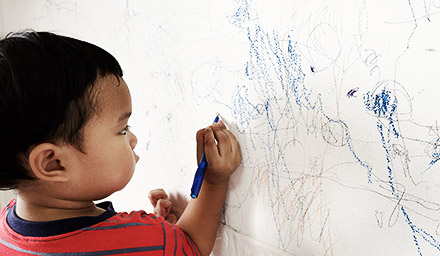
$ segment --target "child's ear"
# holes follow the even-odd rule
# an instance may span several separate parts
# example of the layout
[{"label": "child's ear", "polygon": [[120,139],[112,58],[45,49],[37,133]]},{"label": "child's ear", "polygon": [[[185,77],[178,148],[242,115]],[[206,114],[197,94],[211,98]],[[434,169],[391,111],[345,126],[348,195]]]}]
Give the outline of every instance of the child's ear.
[{"label": "child's ear", "polygon": [[30,152],[28,160],[30,168],[34,175],[39,179],[44,181],[59,182],[65,182],[69,180],[69,177],[63,165],[64,161],[63,156],[63,148],[54,144],[50,143],[42,143],[33,148]]}]

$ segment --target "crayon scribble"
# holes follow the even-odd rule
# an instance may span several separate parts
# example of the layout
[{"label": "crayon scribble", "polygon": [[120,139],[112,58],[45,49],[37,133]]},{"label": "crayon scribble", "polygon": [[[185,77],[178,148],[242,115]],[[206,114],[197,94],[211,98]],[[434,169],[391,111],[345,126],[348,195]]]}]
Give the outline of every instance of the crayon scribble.
[{"label": "crayon scribble", "polygon": [[347,96],[348,98],[352,97],[356,97],[355,94],[359,89],[359,87],[358,87],[351,89],[348,93],[347,91]]},{"label": "crayon scribble", "polygon": [[[350,134],[350,127],[345,121],[328,114],[322,100],[322,95],[307,86],[306,76],[302,69],[302,59],[293,33],[281,36],[275,30],[267,31],[259,20],[258,13],[254,10],[250,13],[251,1],[236,1],[238,7],[236,13],[228,18],[229,22],[246,34],[249,46],[249,58],[246,62],[243,74],[247,79],[248,85],[237,85],[235,97],[230,108],[240,133],[248,138],[248,144],[242,145],[245,152],[262,152],[263,157],[253,162],[250,168],[254,176],[249,192],[237,201],[228,201],[225,216],[225,224],[228,225],[228,209],[240,208],[252,195],[263,193],[267,197],[274,227],[278,236],[278,247],[288,252],[295,240],[298,247],[304,242],[308,227],[316,227],[320,230],[330,229],[329,223],[331,219],[330,199],[326,197],[323,187],[324,179],[322,162],[325,157],[308,156],[304,166],[312,166],[304,170],[292,168],[290,159],[294,158],[299,145],[307,147],[306,138],[319,138],[331,147],[343,148],[351,153],[354,161],[367,170],[366,184],[386,184],[393,200],[397,202],[396,210],[401,212],[410,228],[417,251],[422,256],[421,239],[440,250],[440,246],[435,237],[414,223],[403,201],[412,196],[405,194],[405,187],[396,180],[396,171],[393,161],[397,155],[409,162],[407,150],[395,141],[402,139],[399,128],[398,111],[399,100],[394,90],[390,89],[387,82],[378,83],[375,89],[364,94],[363,101],[366,111],[376,118],[376,127],[380,139],[386,166],[374,168],[357,153]],[[378,61],[380,56],[374,49],[366,49],[367,57],[364,62],[369,69],[369,75],[381,75]],[[319,237],[309,237],[320,243],[325,254],[332,247],[331,236],[325,237],[323,231]],[[437,144],[432,149],[430,167],[440,160]],[[347,97],[356,97],[359,87],[348,90]],[[382,227],[382,213],[376,210],[376,222]],[[387,180],[381,180],[373,172],[386,172]],[[327,216],[325,222],[317,222],[319,216]],[[314,66],[309,66],[312,73],[316,71]]]}]

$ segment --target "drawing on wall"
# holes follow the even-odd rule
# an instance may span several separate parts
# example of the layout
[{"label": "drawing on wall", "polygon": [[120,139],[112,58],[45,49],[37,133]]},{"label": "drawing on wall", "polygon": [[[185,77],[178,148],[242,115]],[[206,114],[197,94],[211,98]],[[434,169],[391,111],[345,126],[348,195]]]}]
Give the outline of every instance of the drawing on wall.
[{"label": "drawing on wall", "polygon": [[[99,44],[116,56],[123,66],[125,78],[131,89],[135,111],[132,124],[139,139],[138,153],[141,157],[134,179],[123,193],[112,198],[114,204],[135,208],[143,202],[148,188],[162,187],[188,196],[195,167],[195,131],[210,123],[214,113],[220,112],[241,143],[243,159],[238,171],[233,175],[222,221],[222,231],[215,256],[246,251],[251,255],[265,254],[260,247],[270,248],[282,255],[363,255],[440,255],[440,135],[437,114],[440,110],[436,95],[440,95],[440,2],[436,0],[382,1],[365,0],[347,1],[285,1],[237,0],[224,3],[197,1],[186,4],[171,1],[164,3],[128,1],[97,1],[93,4],[79,1],[37,1],[38,7],[31,22],[17,25],[64,32]],[[5,31],[13,19],[3,12]],[[175,161],[165,161],[172,155]],[[6,11],[7,2],[1,3]]]}]

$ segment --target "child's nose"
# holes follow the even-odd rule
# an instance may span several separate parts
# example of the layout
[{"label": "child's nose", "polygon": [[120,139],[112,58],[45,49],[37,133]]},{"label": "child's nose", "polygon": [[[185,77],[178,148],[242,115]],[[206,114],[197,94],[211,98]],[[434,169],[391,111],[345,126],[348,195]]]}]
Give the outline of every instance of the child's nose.
[{"label": "child's nose", "polygon": [[130,145],[133,150],[136,146],[137,144],[137,137],[131,132],[129,132],[130,136]]}]

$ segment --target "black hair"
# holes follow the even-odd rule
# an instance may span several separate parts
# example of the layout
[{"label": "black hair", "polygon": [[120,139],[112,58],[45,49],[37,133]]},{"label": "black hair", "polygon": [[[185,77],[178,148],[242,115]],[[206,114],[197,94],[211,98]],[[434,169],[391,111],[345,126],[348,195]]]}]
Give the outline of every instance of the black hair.
[{"label": "black hair", "polygon": [[22,181],[33,179],[28,170],[22,165],[22,158],[26,157],[30,148],[44,142],[49,142],[53,143],[62,142],[74,145],[80,152],[83,138],[82,130],[87,122],[96,110],[96,101],[92,91],[95,81],[100,77],[112,74],[118,78],[124,74],[118,62],[110,53],[95,45],[76,39],[47,32],[24,31],[10,34],[0,41],[0,189],[13,189],[18,187]]}]

